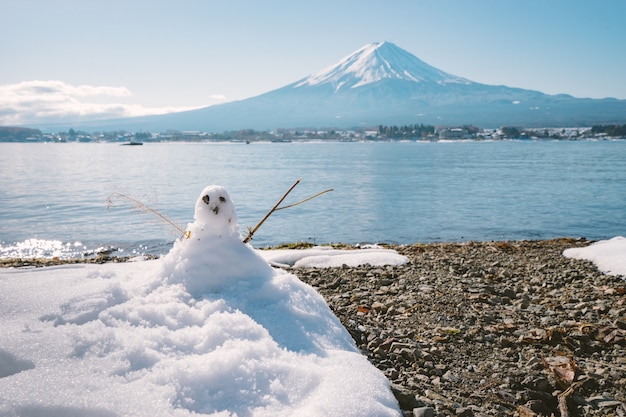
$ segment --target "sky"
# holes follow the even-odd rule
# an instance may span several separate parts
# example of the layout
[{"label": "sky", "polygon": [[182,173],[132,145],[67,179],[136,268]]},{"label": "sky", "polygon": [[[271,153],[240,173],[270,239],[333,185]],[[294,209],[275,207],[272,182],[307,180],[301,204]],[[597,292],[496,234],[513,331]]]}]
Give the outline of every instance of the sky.
[{"label": "sky", "polygon": [[132,0],[83,1],[79,0],[0,0],[3,21],[0,27],[0,125],[27,123],[39,116],[96,115],[116,117],[158,113],[202,107],[256,96],[296,81],[333,64],[368,43],[388,40],[443,71],[481,83],[537,90],[550,94],[564,93],[578,97],[626,99],[626,25],[622,24],[626,11],[625,0],[584,1],[580,0],[400,0],[388,2],[338,1],[295,2],[289,1]]}]

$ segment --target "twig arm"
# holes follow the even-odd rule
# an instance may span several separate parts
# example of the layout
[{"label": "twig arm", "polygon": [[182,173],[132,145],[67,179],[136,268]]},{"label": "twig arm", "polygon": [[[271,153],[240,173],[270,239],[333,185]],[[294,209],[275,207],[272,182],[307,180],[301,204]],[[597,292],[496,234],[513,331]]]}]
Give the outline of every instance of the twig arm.
[{"label": "twig arm", "polygon": [[165,216],[157,210],[150,207],[143,203],[137,199],[131,196],[117,192],[115,192],[107,198],[107,204],[109,208],[113,203],[112,196],[118,196],[131,202],[137,207],[141,210],[146,211],[155,215],[176,229],[181,233],[183,237],[190,238],[190,232],[185,230],[180,226]]},{"label": "twig arm", "polygon": [[289,205],[276,208],[275,211],[281,210],[293,207],[303,203],[311,200],[321,195],[335,190],[333,189],[328,189],[311,196],[300,201]]},{"label": "twig arm", "polygon": [[249,242],[252,238],[254,234],[258,229],[271,214],[276,211],[279,206],[291,191],[298,185],[301,180],[301,178],[296,181],[282,197],[274,206],[252,230],[250,230],[247,236],[243,241],[243,243]]}]

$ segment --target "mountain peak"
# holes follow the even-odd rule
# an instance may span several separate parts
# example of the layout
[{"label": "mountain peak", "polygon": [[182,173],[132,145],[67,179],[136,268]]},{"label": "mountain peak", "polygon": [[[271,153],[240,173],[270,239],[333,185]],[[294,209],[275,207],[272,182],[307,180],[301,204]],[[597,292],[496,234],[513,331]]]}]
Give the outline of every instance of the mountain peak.
[{"label": "mountain peak", "polygon": [[324,84],[332,84],[335,91],[346,88],[355,88],[385,80],[397,79],[419,83],[424,82],[442,84],[452,83],[471,84],[469,80],[449,74],[429,65],[405,50],[388,41],[370,43],[342,59],[337,63],[322,70],[294,84],[294,87],[312,86]]}]

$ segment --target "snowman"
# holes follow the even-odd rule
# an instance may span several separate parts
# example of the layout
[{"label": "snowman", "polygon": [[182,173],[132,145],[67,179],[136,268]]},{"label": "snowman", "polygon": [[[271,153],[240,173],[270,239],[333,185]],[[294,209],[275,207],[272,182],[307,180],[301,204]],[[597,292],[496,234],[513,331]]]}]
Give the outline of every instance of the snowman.
[{"label": "snowman", "polygon": [[194,222],[187,226],[187,237],[175,242],[174,246],[164,259],[164,265],[169,282],[183,284],[187,291],[193,296],[219,291],[232,286],[260,286],[274,275],[274,270],[250,245],[242,242],[234,203],[223,186],[209,185],[202,191],[195,204]]},{"label": "snowman", "polygon": [[180,285],[191,297],[191,303],[201,300],[223,300],[230,310],[242,312],[266,329],[279,345],[290,350],[312,352],[318,352],[328,348],[357,351],[352,338],[331,311],[322,297],[313,288],[299,280],[296,276],[280,269],[275,269],[249,244],[242,241],[233,202],[224,187],[213,185],[205,188],[197,199],[195,206],[194,222],[188,225],[187,237],[177,241],[163,260],[162,276],[171,285]]},{"label": "snowman", "polygon": [[[233,415],[344,415],[373,415],[398,417],[400,413],[385,376],[368,362],[358,349],[350,335],[319,293],[287,271],[272,268],[251,245],[242,241],[233,202],[224,187],[213,185],[205,188],[197,198],[193,222],[188,225],[186,237],[177,241],[164,258],[159,282],[165,284],[150,297],[166,304],[162,310],[170,322],[179,323],[181,317],[190,317],[199,327],[180,329],[185,342],[192,340],[194,355],[200,358],[196,366],[190,370],[179,391],[184,392],[185,404],[206,404],[206,410],[212,410],[214,400],[223,396],[232,387],[233,396],[228,405]],[[176,304],[164,297],[164,293],[174,293],[188,308],[182,315]],[[258,399],[247,399],[246,395],[258,395]],[[328,403],[328,397],[342,399]],[[155,308],[146,308],[152,316]]]}]

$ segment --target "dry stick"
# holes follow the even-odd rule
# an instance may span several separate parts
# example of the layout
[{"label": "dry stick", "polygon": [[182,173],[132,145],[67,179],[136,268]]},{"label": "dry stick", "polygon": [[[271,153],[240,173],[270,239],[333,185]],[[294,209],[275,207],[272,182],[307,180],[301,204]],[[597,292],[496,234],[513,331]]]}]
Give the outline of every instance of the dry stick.
[{"label": "dry stick", "polygon": [[275,205],[264,217],[255,227],[254,229],[250,230],[248,236],[243,240],[243,244],[249,242],[252,238],[254,234],[258,229],[264,222],[278,207],[290,192],[298,185],[301,180],[300,177],[290,188]]},{"label": "dry stick", "polygon": [[328,189],[323,191],[304,199],[296,203],[291,204],[286,206],[276,208],[274,211],[277,211],[293,207],[303,203],[311,200],[321,195],[335,190],[333,189]]},{"label": "dry stick", "polygon": [[[311,200],[319,196],[329,192],[334,191],[334,189],[328,189],[311,196],[304,199],[300,201],[286,206],[278,207],[274,206],[274,207],[263,219],[255,228],[254,231],[249,234],[243,242],[246,243],[252,238],[252,235],[269,216],[272,212],[294,207],[301,204]],[[277,204],[281,202],[296,184],[292,187],[283,197]]]},{"label": "dry stick", "polygon": [[[130,196],[117,192],[116,192],[111,195],[116,195],[121,197],[134,203],[138,207],[143,210],[145,210],[157,216],[178,230],[181,234],[187,238],[191,237],[190,236],[190,232],[184,230],[178,225],[166,217],[156,210],[149,207],[140,201]],[[112,205],[112,200],[110,196],[107,200]]]},{"label": "dry stick", "polygon": [[559,411],[562,417],[569,417],[567,402],[567,397],[573,393],[575,389],[582,385],[590,379],[586,378],[573,383],[565,391],[558,395],[558,401]]},{"label": "dry stick", "polygon": [[564,393],[558,396],[558,403],[559,411],[561,415],[561,417],[569,417],[569,415],[567,403],[567,396],[569,396],[573,390],[569,391],[570,390],[566,390]]}]

